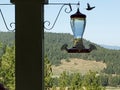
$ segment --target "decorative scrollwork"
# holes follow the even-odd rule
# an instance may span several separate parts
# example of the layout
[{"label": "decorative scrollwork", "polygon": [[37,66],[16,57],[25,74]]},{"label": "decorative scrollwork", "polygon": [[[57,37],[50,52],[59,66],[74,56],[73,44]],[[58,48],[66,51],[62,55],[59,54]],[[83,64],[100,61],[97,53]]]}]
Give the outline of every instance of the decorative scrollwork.
[{"label": "decorative scrollwork", "polygon": [[[3,19],[3,21],[5,25],[7,30],[10,31],[15,31],[15,22],[12,22],[9,24],[11,28],[12,28],[14,29],[9,29],[6,22],[3,14],[1,9],[0,8],[0,13]],[[14,28],[13,26],[14,24]]]},{"label": "decorative scrollwork", "polygon": [[[65,8],[64,12],[65,11],[65,13],[70,13],[72,11],[72,8],[70,3],[50,3],[52,5],[53,4],[53,5],[62,5],[59,11],[58,14],[52,26],[51,25],[50,21],[44,21],[44,27],[46,30],[51,30],[55,26],[55,24],[64,6],[66,6],[66,5],[69,6],[69,9],[68,8]],[[3,19],[3,22],[4,22],[5,26],[8,31],[15,31],[15,22],[12,22],[9,24],[11,29],[10,30],[3,15],[4,16],[1,9],[0,9],[0,13]],[[0,5],[12,5],[12,4],[0,4]],[[76,5],[76,3],[72,3],[72,5]],[[48,26],[46,27],[46,26]],[[51,27],[50,26],[51,26]],[[48,28],[47,27],[48,27]],[[50,28],[49,27],[50,27]]]},{"label": "decorative scrollwork", "polygon": [[50,28],[45,27],[46,26],[50,27],[49,26],[51,25],[50,21],[44,21],[44,27],[46,29],[46,30],[50,30],[53,29],[54,26],[62,10],[65,5],[68,5],[69,7],[69,11],[68,8],[65,8],[64,12],[65,10],[65,13],[70,13],[72,10],[71,4],[63,4],[59,11],[57,16],[53,24]]}]

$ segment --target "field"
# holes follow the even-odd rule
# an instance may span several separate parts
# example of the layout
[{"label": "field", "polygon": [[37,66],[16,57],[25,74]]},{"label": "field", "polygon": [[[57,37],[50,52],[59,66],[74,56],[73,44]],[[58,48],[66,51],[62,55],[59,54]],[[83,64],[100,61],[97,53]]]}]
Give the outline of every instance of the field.
[{"label": "field", "polygon": [[[95,71],[99,72],[105,68],[106,68],[106,64],[102,62],[99,62],[87,60],[80,59],[72,58],[68,60],[61,60],[61,64],[58,66],[52,65],[53,74],[54,76],[58,76],[64,71],[66,71],[70,73],[76,73],[77,72],[83,74],[87,73],[89,70]],[[120,87],[106,87],[106,90],[120,90]],[[60,89],[55,89],[58,90]]]},{"label": "field", "polygon": [[53,66],[55,65],[52,66],[53,74],[56,75],[60,75],[60,73],[63,73],[61,72],[66,71],[70,73],[76,73],[77,72],[83,74],[87,73],[89,70],[95,71],[99,72],[105,68],[106,68],[106,64],[105,63],[93,61],[80,59],[73,58],[66,61],[67,60],[61,60],[61,64],[58,66]]}]

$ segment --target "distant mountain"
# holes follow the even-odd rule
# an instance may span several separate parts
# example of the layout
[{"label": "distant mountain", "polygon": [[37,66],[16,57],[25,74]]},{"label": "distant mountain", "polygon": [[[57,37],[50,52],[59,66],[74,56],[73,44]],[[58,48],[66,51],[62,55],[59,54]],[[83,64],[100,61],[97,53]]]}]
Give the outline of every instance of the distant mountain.
[{"label": "distant mountain", "polygon": [[107,49],[120,50],[120,46],[114,46],[101,44],[100,46],[106,48]]}]

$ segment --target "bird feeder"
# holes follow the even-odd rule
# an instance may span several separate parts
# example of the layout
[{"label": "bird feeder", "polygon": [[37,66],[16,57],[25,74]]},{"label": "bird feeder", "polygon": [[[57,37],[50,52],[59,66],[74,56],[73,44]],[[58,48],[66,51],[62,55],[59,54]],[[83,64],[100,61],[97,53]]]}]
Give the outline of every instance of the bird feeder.
[{"label": "bird feeder", "polygon": [[[77,8],[77,12],[74,14],[70,16],[70,22],[73,34],[74,38],[74,46],[72,48],[68,49],[67,46],[69,45],[65,44],[63,45],[61,49],[64,50],[65,50],[69,53],[88,53],[92,51],[92,50],[96,48],[95,46],[91,44],[90,45],[89,44],[90,48],[85,48],[85,46],[83,44],[83,35],[85,30],[86,22],[86,15],[81,13],[79,9],[80,8]],[[78,4],[79,6],[79,3]]]}]

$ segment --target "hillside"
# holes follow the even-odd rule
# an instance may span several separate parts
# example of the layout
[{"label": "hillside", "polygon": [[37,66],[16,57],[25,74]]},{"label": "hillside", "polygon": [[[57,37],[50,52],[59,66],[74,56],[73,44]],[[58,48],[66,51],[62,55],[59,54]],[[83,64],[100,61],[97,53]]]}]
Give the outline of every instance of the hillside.
[{"label": "hillside", "polygon": [[73,36],[67,33],[66,34],[64,33],[46,33],[44,34],[45,38],[45,46],[44,44],[45,50],[45,56],[46,54],[53,65],[57,65],[56,66],[61,64],[61,60],[65,59],[66,60],[73,58],[75,58],[87,60],[91,60],[91,61],[95,60],[97,62],[101,62],[105,63],[107,67],[101,72],[104,72],[108,74],[120,74],[120,50],[112,50],[104,48],[98,45],[87,40],[85,40],[83,41],[85,46],[86,46],[87,48],[90,43],[94,44],[97,48],[97,50],[93,51],[92,52],[87,54],[85,53],[77,53],[79,54],[75,53],[71,54],[64,51],[61,51],[60,49],[62,45],[66,43],[67,45],[68,43],[68,48],[71,48],[73,45]]},{"label": "hillside", "polygon": [[11,32],[0,32],[0,45],[1,45],[2,42],[2,47],[0,46],[0,57],[4,54],[6,46],[6,45],[10,46],[14,46],[13,45],[15,42],[15,33]]},{"label": "hillside", "polygon": [[[59,66],[61,64],[61,60],[70,60],[71,58],[75,58],[80,59],[93,61],[94,59],[97,62],[102,62],[106,64],[106,69],[103,69],[102,73],[103,72],[104,72],[108,74],[120,74],[120,50],[112,50],[104,48],[94,43],[91,44],[94,44],[97,48],[97,50],[93,51],[92,52],[87,54],[85,53],[79,53],[71,54],[64,51],[61,51],[60,49],[62,45],[66,43],[67,45],[68,43],[68,48],[71,48],[73,45],[73,36],[67,33],[49,33],[45,32],[44,35],[44,55],[47,55],[49,59],[52,64],[52,65]],[[15,33],[13,32],[0,32],[0,44],[1,42],[3,44],[3,48],[0,49],[0,56],[2,55],[4,51],[4,47],[6,47],[6,45],[13,45],[13,44],[15,41]],[[88,46],[91,42],[87,40],[85,40],[83,41],[85,46],[88,47]]]},{"label": "hillside", "polygon": [[56,75],[54,76],[59,75],[64,71],[71,73],[79,73],[86,74],[86,73],[90,71],[88,70],[99,72],[105,68],[106,68],[106,64],[105,63],[93,61],[80,59],[74,58],[72,58],[66,61],[67,60],[61,60],[61,64],[58,66],[52,65],[53,75]]},{"label": "hillside", "polygon": [[12,45],[13,43],[14,41],[15,43],[15,33],[13,32],[0,32],[0,42],[1,42],[6,45]]}]

